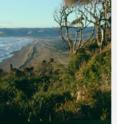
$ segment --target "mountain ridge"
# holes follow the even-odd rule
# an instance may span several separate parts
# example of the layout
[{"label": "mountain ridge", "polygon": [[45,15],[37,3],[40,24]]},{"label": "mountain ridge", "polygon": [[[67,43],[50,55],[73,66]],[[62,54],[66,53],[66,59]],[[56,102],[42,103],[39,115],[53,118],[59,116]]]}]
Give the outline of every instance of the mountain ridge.
[{"label": "mountain ridge", "polygon": [[[10,36],[15,37],[32,37],[47,38],[52,38],[56,39],[60,37],[60,29],[58,28],[0,28],[0,37],[12,37]],[[88,35],[89,33],[93,31],[93,27],[89,27],[84,30],[84,35]],[[70,28],[69,31],[73,34],[71,35],[75,36],[76,32],[78,29],[79,28]]]}]

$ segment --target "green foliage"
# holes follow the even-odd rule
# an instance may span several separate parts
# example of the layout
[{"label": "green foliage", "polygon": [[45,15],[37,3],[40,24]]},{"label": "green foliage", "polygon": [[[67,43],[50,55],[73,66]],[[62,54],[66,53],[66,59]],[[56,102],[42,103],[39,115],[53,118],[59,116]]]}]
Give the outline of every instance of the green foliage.
[{"label": "green foliage", "polygon": [[94,95],[92,95],[94,102],[92,105],[88,104],[87,106],[87,104],[83,102],[84,103],[80,103],[80,110],[79,112],[81,116],[79,116],[81,120],[82,119],[87,119],[102,120],[106,120],[111,119],[111,94],[110,96],[111,92],[109,91],[103,92],[99,90],[94,91],[96,92],[90,92]]},{"label": "green foliage", "polygon": [[110,83],[109,80],[110,82],[109,78],[111,77],[111,52],[110,50],[106,51],[105,51],[100,54],[94,54],[94,56],[89,60],[87,64],[83,64],[79,71],[76,72],[76,77],[79,81],[80,82],[87,83],[85,84],[90,83],[94,83],[92,82],[96,83],[94,82],[102,83],[106,82],[106,81]]},{"label": "green foliage", "polygon": [[79,70],[80,66],[85,62],[86,63],[90,58],[91,57],[89,53],[85,53],[87,52],[83,49],[80,49],[78,54],[71,57],[69,65],[68,69],[69,67],[69,73],[72,75],[74,75],[77,70]]},{"label": "green foliage", "polygon": [[[38,121],[54,121],[58,120],[85,119],[93,119],[104,120],[111,119],[111,91],[110,87],[111,75],[111,62],[110,47],[103,49],[102,53],[94,53],[93,55],[90,46],[87,46],[86,49],[80,49],[77,55],[72,57],[68,67],[65,67],[61,65],[51,65],[47,64],[46,69],[44,65],[41,69],[32,76],[28,75],[21,76],[19,77],[12,74],[6,74],[0,77],[0,120],[11,120],[15,118],[17,120],[28,121],[28,122],[37,120]],[[80,96],[77,94],[80,93]]]}]

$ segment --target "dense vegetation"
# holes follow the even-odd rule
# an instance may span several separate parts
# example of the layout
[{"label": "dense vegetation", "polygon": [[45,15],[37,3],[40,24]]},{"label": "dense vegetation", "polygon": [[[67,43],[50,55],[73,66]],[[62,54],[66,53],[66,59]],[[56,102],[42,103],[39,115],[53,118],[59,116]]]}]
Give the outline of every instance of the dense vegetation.
[{"label": "dense vegetation", "polygon": [[[109,16],[111,13],[111,0],[85,0],[83,4],[82,3],[72,6],[79,0],[65,0],[65,5],[60,8],[55,14],[54,19],[59,24],[61,36],[69,52],[69,56],[70,60],[68,66],[61,65],[52,58],[48,62],[44,59],[36,71],[33,67],[27,68],[22,69],[24,70],[17,69],[10,65],[11,69],[11,73],[6,73],[2,70],[0,70],[0,121],[5,120],[21,120],[25,122],[32,122],[37,121],[42,122],[72,120],[111,120],[111,42],[111,16]],[[84,33],[85,29],[89,27],[90,24],[94,29],[89,38],[84,40]],[[74,30],[76,37],[72,34]]]},{"label": "dense vegetation", "polygon": [[102,49],[100,54],[99,49],[95,42],[88,42],[83,48],[79,49],[78,55],[70,56],[71,60],[69,63],[68,67],[64,67],[64,65],[61,65],[56,62],[57,61],[52,59],[48,62],[44,60],[37,70],[30,71],[31,73],[23,71],[18,74],[16,69],[14,72],[12,68],[10,73],[6,73],[0,70],[0,121],[5,120],[21,120],[26,122],[41,121],[45,121],[68,120],[81,120],[83,119],[106,120],[111,118],[111,59],[111,48],[110,43]]}]

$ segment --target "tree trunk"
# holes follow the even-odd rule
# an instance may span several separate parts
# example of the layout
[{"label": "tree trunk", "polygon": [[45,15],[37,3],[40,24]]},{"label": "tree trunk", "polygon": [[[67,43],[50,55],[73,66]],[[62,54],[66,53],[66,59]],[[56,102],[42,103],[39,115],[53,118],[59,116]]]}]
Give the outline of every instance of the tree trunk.
[{"label": "tree trunk", "polygon": [[102,46],[102,42],[101,39],[102,41],[101,37],[102,38],[100,26],[98,25],[96,25],[96,39],[98,47],[99,47],[101,53]]}]

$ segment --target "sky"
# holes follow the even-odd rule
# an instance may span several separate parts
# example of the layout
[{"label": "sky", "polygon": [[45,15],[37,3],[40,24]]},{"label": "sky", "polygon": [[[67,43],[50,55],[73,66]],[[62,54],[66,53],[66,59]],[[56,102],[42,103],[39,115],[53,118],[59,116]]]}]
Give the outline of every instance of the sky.
[{"label": "sky", "polygon": [[53,18],[54,11],[57,9],[62,1],[63,0],[0,0],[0,28],[6,27],[8,28],[25,27],[56,27],[57,25]]}]

